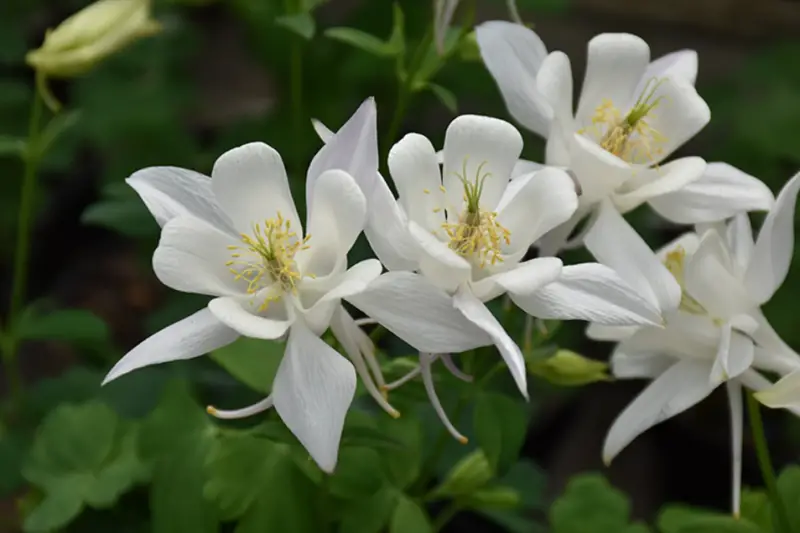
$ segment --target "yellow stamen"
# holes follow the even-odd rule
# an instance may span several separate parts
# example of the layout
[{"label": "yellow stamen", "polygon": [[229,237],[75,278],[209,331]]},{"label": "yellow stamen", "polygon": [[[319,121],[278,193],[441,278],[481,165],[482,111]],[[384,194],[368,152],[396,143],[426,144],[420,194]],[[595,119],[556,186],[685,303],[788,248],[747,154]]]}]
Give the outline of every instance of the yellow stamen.
[{"label": "yellow stamen", "polygon": [[664,264],[676,280],[680,286],[682,291],[679,309],[691,314],[702,315],[708,314],[704,307],[686,291],[684,283],[684,268],[686,251],[682,246],[678,246],[667,254]]}]

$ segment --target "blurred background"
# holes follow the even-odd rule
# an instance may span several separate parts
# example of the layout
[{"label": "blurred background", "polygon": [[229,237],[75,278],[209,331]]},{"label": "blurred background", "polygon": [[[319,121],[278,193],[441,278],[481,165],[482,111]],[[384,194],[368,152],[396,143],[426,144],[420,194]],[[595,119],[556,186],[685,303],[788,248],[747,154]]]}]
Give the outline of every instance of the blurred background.
[{"label": "blurred background", "polygon": [[[392,32],[392,3],[388,0],[328,0],[315,11],[317,34],[308,42],[273,22],[282,4],[271,0],[156,0],[153,11],[165,31],[130,46],[80,78],[50,84],[69,114],[66,126],[42,162],[27,293],[43,309],[80,309],[89,311],[61,324],[63,340],[38,340],[33,333],[22,347],[21,364],[30,401],[13,426],[33,429],[55,405],[101,395],[121,413],[134,417],[150,412],[168,376],[160,369],[149,369],[98,391],[102,376],[119,357],[145,337],[204,305],[204,299],[171,292],[156,281],[149,263],[160,230],[124,179],[136,170],[153,165],[179,166],[209,173],[215,158],[228,149],[248,141],[264,141],[279,150],[287,163],[296,200],[302,204],[306,166],[321,145],[309,122],[313,117],[337,129],[366,97],[376,97],[382,155],[398,97],[393,63],[324,36],[325,28],[348,26],[385,38]],[[698,90],[712,108],[712,123],[677,155],[696,154],[710,161],[726,161],[765,181],[776,192],[800,167],[800,1],[786,0],[518,0],[520,13],[551,49],[568,53],[579,85],[584,68],[586,41],[599,32],[633,32],[650,43],[653,58],[685,47],[699,52]],[[546,500],[561,491],[571,474],[602,469],[616,486],[631,496],[635,516],[649,519],[665,501],[677,501],[723,509],[729,505],[730,449],[727,403],[722,393],[642,436],[605,471],[600,461],[601,440],[613,419],[641,388],[642,382],[598,384],[559,393],[544,385],[531,401],[534,415],[522,453],[539,467],[537,497]],[[23,61],[27,51],[39,46],[46,30],[89,3],[84,0],[2,0],[0,7],[0,139],[25,136],[34,89],[33,74]],[[433,78],[448,94],[426,91],[414,94],[398,132],[422,132],[440,146],[447,123],[458,113],[479,113],[509,119],[495,84],[479,60],[452,59]],[[0,151],[0,311],[9,299],[22,167],[16,154]],[[18,471],[30,437],[0,426],[0,533],[18,531],[18,506],[27,491]],[[800,262],[795,261],[788,280],[765,309],[770,322],[791,347],[800,349],[797,297],[800,293]],[[102,518],[82,516],[68,531],[137,531],[149,530],[136,523],[147,500],[135,492]],[[798,460],[800,425],[787,415],[769,412],[767,429],[777,464]],[[418,41],[433,18],[430,0],[402,0],[407,41]],[[233,381],[213,362],[196,360],[185,370],[202,388],[229,391]],[[663,243],[683,230],[660,221],[645,207],[630,217],[651,244]],[[593,358],[605,359],[611,347],[585,341],[580,323],[561,327],[557,342]],[[475,20],[509,19],[505,0],[478,0]],[[458,516],[447,531],[499,531],[489,522]],[[526,132],[526,158],[541,161],[542,140]],[[745,484],[761,483],[746,441]],[[353,255],[360,258],[370,253],[363,242]],[[303,101],[291,103],[292,87],[299,90]],[[568,261],[588,260],[586,255],[573,254]]]}]

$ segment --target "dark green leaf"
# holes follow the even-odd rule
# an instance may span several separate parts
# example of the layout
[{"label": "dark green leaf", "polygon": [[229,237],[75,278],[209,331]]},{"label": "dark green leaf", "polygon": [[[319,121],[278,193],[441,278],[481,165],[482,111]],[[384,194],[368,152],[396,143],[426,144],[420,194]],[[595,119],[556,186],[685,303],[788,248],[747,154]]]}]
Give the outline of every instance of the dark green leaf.
[{"label": "dark green leaf", "polygon": [[428,516],[424,509],[415,501],[402,494],[399,498],[391,519],[389,530],[390,533],[432,533],[433,529]]},{"label": "dark green leaf", "polygon": [[117,231],[122,234],[133,237],[156,237],[159,233],[159,227],[147,209],[133,189],[129,187],[124,183],[112,183],[104,187],[102,194],[103,198],[99,201],[89,206],[82,214],[81,221],[86,224],[102,226]]},{"label": "dark green leaf", "polygon": [[642,531],[641,526],[634,527],[629,524],[630,516],[630,505],[626,496],[612,486],[599,474],[582,474],[571,479],[563,495],[555,501],[550,510],[550,522],[554,533],[613,533]]},{"label": "dark green leaf", "polygon": [[311,15],[308,12],[291,15],[287,15],[279,17],[274,20],[276,24],[285,28],[306,40],[311,40],[315,33],[316,26],[315,21]]},{"label": "dark green leaf", "polygon": [[267,394],[271,391],[273,380],[282,359],[284,344],[273,341],[242,337],[233,343],[213,351],[211,357],[237,379],[255,390]]},{"label": "dark green leaf", "polygon": [[741,494],[741,517],[759,526],[763,531],[768,533],[773,531],[772,520],[772,508],[767,494],[762,491],[748,489],[744,489]]},{"label": "dark green leaf", "polygon": [[454,93],[448,89],[434,83],[429,82],[427,86],[446,108],[454,114],[456,114],[458,106],[457,103],[457,99]]},{"label": "dark green leaf", "polygon": [[25,313],[20,323],[17,333],[21,339],[36,340],[51,340],[68,341],[84,343],[97,343],[106,342],[109,338],[109,332],[105,322],[89,311],[80,309],[64,309],[50,312],[41,316],[34,311]]},{"label": "dark green leaf", "polygon": [[366,499],[352,500],[346,503],[342,515],[339,531],[343,533],[379,533],[385,529],[397,504],[398,494],[395,490],[389,487],[385,487]]},{"label": "dark green leaf", "polygon": [[422,431],[419,418],[412,416],[402,416],[395,420],[387,417],[381,417],[378,422],[378,427],[390,438],[402,442],[404,446],[404,450],[387,450],[383,453],[390,480],[399,488],[405,488],[415,481],[420,472],[422,456]]},{"label": "dark green leaf", "polygon": [[73,520],[81,511],[83,505],[81,493],[65,487],[64,489],[48,494],[40,504],[24,519],[24,531],[28,533],[47,533],[59,531]]},{"label": "dark green leaf", "polygon": [[378,492],[386,481],[381,462],[381,458],[376,450],[363,447],[340,448],[336,470],[329,480],[329,485],[331,493],[339,497],[347,499],[362,499],[370,496]]},{"label": "dark green leaf", "polygon": [[737,519],[729,515],[725,515],[701,509],[696,509],[683,506],[673,506],[663,509],[658,518],[657,522],[660,533],[765,533],[756,525],[745,519]]},{"label": "dark green leaf", "polygon": [[492,487],[487,487],[474,492],[464,500],[467,507],[478,509],[513,509],[519,507],[521,503],[521,497],[519,492],[512,488],[503,486],[496,486]]},{"label": "dark green leaf", "polygon": [[10,155],[19,156],[24,154],[28,143],[24,139],[6,135],[0,135],[0,156]]},{"label": "dark green leaf", "polygon": [[402,52],[394,46],[370,34],[356,29],[343,27],[331,28],[325,31],[325,35],[330,38],[350,45],[361,50],[376,56],[383,57],[394,57]]},{"label": "dark green leaf", "polygon": [[39,139],[36,149],[38,149],[40,157],[45,154],[55,141],[62,135],[74,127],[80,119],[81,114],[80,111],[75,110],[63,112],[57,115],[47,124]]},{"label": "dark green leaf", "polygon": [[474,426],[477,440],[479,445],[484,451],[491,467],[498,473],[502,474],[516,461],[527,431],[528,416],[521,402],[516,401],[505,395],[492,392],[482,392],[477,399],[474,412]]},{"label": "dark green leaf", "polygon": [[0,497],[8,495],[17,490],[24,481],[21,470],[21,466],[27,450],[28,441],[20,434],[12,433],[8,433],[0,437]]},{"label": "dark green leaf", "polygon": [[796,465],[790,465],[783,470],[780,474],[777,481],[778,491],[785,503],[785,507],[788,515],[788,519],[791,524],[800,524],[800,466]]}]

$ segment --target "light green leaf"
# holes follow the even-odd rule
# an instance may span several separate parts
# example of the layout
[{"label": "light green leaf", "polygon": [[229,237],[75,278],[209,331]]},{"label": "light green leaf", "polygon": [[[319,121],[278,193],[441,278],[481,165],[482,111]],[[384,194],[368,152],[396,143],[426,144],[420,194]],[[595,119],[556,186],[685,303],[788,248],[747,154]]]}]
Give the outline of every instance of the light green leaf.
[{"label": "light green leaf", "polygon": [[390,522],[389,533],[433,533],[433,529],[428,516],[424,509],[415,501],[402,494],[399,498]]},{"label": "light green leaf", "polygon": [[45,314],[40,314],[30,307],[22,317],[17,334],[21,339],[36,340],[50,340],[69,341],[83,343],[101,343],[109,340],[109,332],[105,322],[87,310],[77,309],[65,309],[53,311]]},{"label": "light green leaf", "polygon": [[673,506],[663,509],[657,520],[658,527],[661,533],[765,533],[759,527],[748,520],[743,518],[737,519],[729,515],[725,515],[702,509],[696,509],[685,506]]},{"label": "light green leaf", "polygon": [[405,52],[406,43],[405,42],[405,16],[399,3],[395,2],[393,5],[393,25],[392,32],[386,44],[393,50],[395,56],[402,56]]},{"label": "light green leaf", "polygon": [[457,103],[457,98],[453,92],[440,85],[428,82],[427,86],[446,108],[454,114],[456,114],[458,106]]},{"label": "light green leaf", "polygon": [[385,529],[397,505],[398,493],[390,487],[384,487],[377,492],[365,499],[357,499],[346,502],[341,518],[339,532],[344,533],[379,533]]},{"label": "light green leaf", "polygon": [[83,506],[82,497],[80,493],[65,487],[64,489],[47,495],[33,510],[25,519],[23,527],[26,533],[48,533],[58,531],[63,528],[79,515]]},{"label": "light green leaf", "polygon": [[10,155],[19,156],[23,156],[27,148],[27,143],[25,139],[23,139],[7,135],[0,135],[0,156]]},{"label": "light green leaf", "polygon": [[285,28],[306,40],[311,40],[315,34],[316,28],[315,19],[307,12],[291,15],[287,15],[278,17],[274,20],[276,24]]},{"label": "light green leaf", "polygon": [[148,480],[150,473],[148,466],[138,457],[138,429],[130,424],[128,429],[122,438],[122,442],[116,446],[120,449],[113,459],[109,461],[95,474],[91,484],[86,488],[85,497],[90,506],[100,509],[112,507],[121,495],[125,493],[133,484]]},{"label": "light green leaf", "polygon": [[630,516],[630,505],[626,496],[607,482],[600,474],[582,474],[571,479],[563,495],[555,501],[550,510],[550,521],[553,533],[631,533],[648,530],[642,526],[629,524]]},{"label": "light green leaf", "polygon": [[493,471],[483,451],[479,449],[467,455],[454,465],[445,477],[441,484],[432,491],[432,497],[457,497],[469,495],[482,488],[493,478]]},{"label": "light green leaf", "polygon": [[363,31],[351,28],[341,27],[327,29],[324,34],[330,38],[350,45],[373,55],[380,57],[395,57],[403,51],[396,48],[397,47]]},{"label": "light green leaf", "polygon": [[762,491],[748,489],[744,489],[741,494],[741,510],[740,508],[741,517],[759,526],[763,531],[768,533],[773,531],[772,518],[772,508],[767,494]]},{"label": "light green leaf", "polygon": [[271,391],[274,378],[283,356],[284,344],[274,341],[242,337],[233,343],[211,352],[211,358],[219,364],[238,380],[255,390],[267,394]]},{"label": "light green leaf", "polygon": [[516,401],[505,395],[492,392],[482,392],[477,399],[474,412],[474,426],[477,440],[480,447],[484,451],[492,469],[499,474],[503,474],[516,460],[524,442],[528,423],[528,417],[525,409],[521,402]]},{"label": "light green leaf", "polygon": [[780,474],[777,481],[778,491],[785,503],[784,506],[787,509],[788,519],[791,524],[800,524],[800,466],[796,465],[790,465],[783,470]]}]

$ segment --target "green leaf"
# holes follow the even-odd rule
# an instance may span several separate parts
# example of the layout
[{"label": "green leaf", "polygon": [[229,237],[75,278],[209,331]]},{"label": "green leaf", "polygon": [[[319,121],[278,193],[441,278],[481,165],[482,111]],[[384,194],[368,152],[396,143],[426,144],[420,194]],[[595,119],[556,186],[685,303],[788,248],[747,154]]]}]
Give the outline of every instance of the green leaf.
[{"label": "green leaf", "polygon": [[276,24],[285,28],[306,40],[311,40],[315,34],[316,26],[315,21],[311,15],[307,12],[291,15],[287,15],[278,17],[274,20]]},{"label": "green leaf", "polygon": [[374,494],[365,499],[351,500],[346,502],[341,517],[341,522],[339,530],[342,533],[379,533],[385,529],[397,504],[398,494],[395,490],[389,487],[384,487]]},{"label": "green leaf", "polygon": [[81,221],[86,224],[105,227],[134,238],[155,237],[159,236],[159,227],[134,190],[124,183],[112,183],[103,188],[101,200],[89,206],[82,214]]},{"label": "green leaf", "polygon": [[737,519],[729,515],[725,515],[702,509],[697,509],[679,505],[665,508],[660,514],[657,521],[658,527],[661,533],[764,533],[758,526],[746,519]]},{"label": "green leaf", "polygon": [[741,502],[740,511],[741,517],[759,526],[765,532],[773,532],[772,517],[772,508],[768,497],[765,492],[751,489],[744,489],[741,494]]},{"label": "green leaf", "polygon": [[397,47],[363,31],[352,28],[340,27],[325,30],[325,36],[330,38],[347,44],[373,55],[380,57],[395,57],[403,51],[396,48]]},{"label": "green leaf", "polygon": [[23,527],[25,532],[32,533],[46,533],[58,531],[62,529],[80,514],[83,504],[81,493],[65,488],[56,492],[48,494],[39,504],[25,519]]},{"label": "green leaf", "polygon": [[446,108],[454,114],[456,114],[458,109],[457,98],[453,92],[440,85],[428,82],[427,87],[440,101]]},{"label": "green leaf", "polygon": [[495,486],[481,489],[473,493],[464,500],[467,507],[478,509],[513,509],[519,507],[521,503],[521,497],[519,492],[511,487],[501,486]]},{"label": "green leaf", "polygon": [[362,411],[353,408],[348,412],[345,422],[340,447],[363,447],[375,449],[393,451],[404,450],[405,446],[402,441],[391,437],[381,430],[378,426],[375,417]]},{"label": "green leaf", "polygon": [[527,430],[528,418],[525,408],[520,402],[516,401],[505,395],[492,392],[482,392],[477,399],[474,412],[474,425],[476,437],[479,445],[484,451],[492,469],[499,474],[503,474],[516,460],[524,441]]},{"label": "green leaf", "polygon": [[402,489],[407,487],[416,480],[420,473],[422,458],[422,432],[421,423],[417,416],[402,416],[396,420],[386,417],[381,417],[378,422],[378,427],[390,438],[403,443],[404,450],[388,450],[383,453],[389,479],[397,487]]},{"label": "green leaf", "polygon": [[68,341],[80,343],[99,343],[108,341],[110,337],[109,332],[105,322],[89,311],[80,309],[66,309],[53,311],[42,315],[29,308],[24,314],[18,327],[17,334],[21,339],[36,340],[51,340]]},{"label": "green leaf", "polygon": [[405,52],[406,45],[405,40],[405,16],[399,3],[395,2],[393,5],[393,23],[392,32],[386,44],[393,50],[395,56],[402,56]]},{"label": "green leaf", "polygon": [[556,385],[563,386],[580,386],[599,381],[610,381],[611,377],[607,374],[608,366],[606,362],[592,360],[568,350],[559,350],[552,356],[543,360],[535,360],[528,363],[528,371],[533,375],[543,378]]},{"label": "green leaf", "polygon": [[233,343],[211,352],[211,358],[219,364],[238,380],[255,390],[267,394],[271,391],[274,378],[283,356],[284,344],[274,341],[242,337]]},{"label": "green leaf", "polygon": [[0,135],[0,156],[9,155],[20,156],[24,154],[27,148],[27,143],[25,139],[15,137],[8,135]]},{"label": "green leaf", "polygon": [[608,483],[605,478],[597,474],[582,474],[571,479],[563,495],[552,504],[549,515],[553,533],[631,533],[642,530],[641,526],[633,526],[629,525],[630,515],[630,505],[626,496]]},{"label": "green leaf", "polygon": [[445,477],[441,484],[432,491],[432,497],[457,497],[469,495],[482,488],[493,478],[493,471],[483,451],[479,449],[467,455],[454,465]]},{"label": "green leaf", "polygon": [[28,443],[21,433],[7,433],[0,437],[0,497],[6,496],[18,490],[24,481],[21,470],[21,466],[28,447]]},{"label": "green leaf", "polygon": [[792,524],[800,524],[800,466],[796,465],[790,465],[783,470],[778,477],[777,483],[778,491],[785,503],[784,506],[788,515],[788,521]]},{"label": "green leaf", "polygon": [[390,522],[389,533],[433,533],[433,528],[426,512],[417,502],[402,494],[399,498]]},{"label": "green leaf", "polygon": [[362,499],[374,494],[380,490],[386,481],[382,466],[381,458],[376,450],[363,447],[340,448],[336,470],[329,480],[329,487],[332,494],[345,499]]}]

